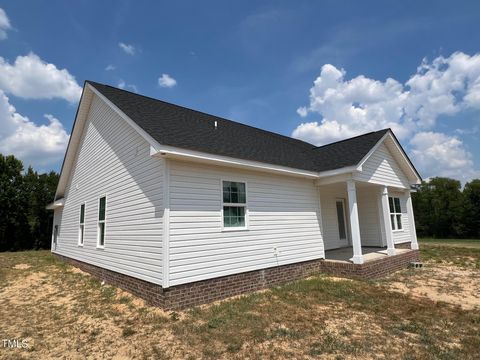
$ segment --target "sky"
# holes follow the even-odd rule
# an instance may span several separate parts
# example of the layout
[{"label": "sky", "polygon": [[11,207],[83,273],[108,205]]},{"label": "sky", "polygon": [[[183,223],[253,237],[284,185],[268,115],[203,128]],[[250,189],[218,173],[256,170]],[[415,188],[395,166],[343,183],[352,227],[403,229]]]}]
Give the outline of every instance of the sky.
[{"label": "sky", "polygon": [[0,1],[0,154],[13,154],[39,171],[60,170],[84,82],[92,80],[164,100],[320,145],[387,127],[391,127],[423,177],[448,176],[465,182],[480,177],[480,21],[480,1],[252,1],[247,2],[213,1],[32,1]]}]

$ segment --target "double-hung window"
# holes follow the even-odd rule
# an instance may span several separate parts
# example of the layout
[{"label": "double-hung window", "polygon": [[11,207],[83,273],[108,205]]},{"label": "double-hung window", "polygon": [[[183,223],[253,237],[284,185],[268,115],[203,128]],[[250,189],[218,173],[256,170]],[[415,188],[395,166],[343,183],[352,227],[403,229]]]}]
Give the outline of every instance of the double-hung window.
[{"label": "double-hung window", "polygon": [[84,242],[84,229],[85,211],[85,204],[81,204],[80,209],[79,229],[79,233],[78,244],[79,246],[83,246]]},{"label": "double-hung window", "polygon": [[247,229],[246,212],[246,183],[242,182],[226,181],[222,181],[223,199],[223,225],[224,229]]},{"label": "double-hung window", "polygon": [[389,204],[390,214],[391,226],[392,230],[401,230],[402,228],[402,212],[400,202],[400,198],[396,197],[389,197]]},{"label": "double-hung window", "polygon": [[97,242],[97,247],[103,248],[105,244],[106,216],[106,196],[104,196],[99,199],[98,216]]}]

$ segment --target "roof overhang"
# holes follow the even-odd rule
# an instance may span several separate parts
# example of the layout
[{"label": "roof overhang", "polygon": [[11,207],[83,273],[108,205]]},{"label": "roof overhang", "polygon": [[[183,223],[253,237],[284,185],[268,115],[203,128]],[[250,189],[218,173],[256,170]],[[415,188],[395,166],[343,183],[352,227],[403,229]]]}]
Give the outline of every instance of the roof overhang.
[{"label": "roof overhang", "polygon": [[193,161],[207,164],[220,165],[238,168],[242,168],[252,170],[257,170],[272,173],[277,173],[294,176],[308,178],[318,178],[320,173],[311,171],[292,168],[283,166],[236,158],[212,154],[169,146],[161,145],[158,149],[152,146],[150,152],[152,156],[161,157],[161,158]]},{"label": "roof overhang", "polygon": [[85,82],[82,94],[73,125],[69,141],[60,174],[59,182],[56,190],[55,199],[62,198],[65,194],[69,178],[82,137],[92,101],[95,95],[99,97],[103,101],[110,107],[123,119],[131,126],[154,148],[159,148],[160,144],[141,128],[122,111],[102,94],[93,86],[87,82]]},{"label": "roof overhang", "polygon": [[357,165],[319,172],[248,160],[213,154],[165,145],[159,143],[92,85],[86,82],[81,97],[73,125],[69,142],[62,166],[54,203],[48,205],[49,210],[63,206],[63,199],[69,179],[81,141],[93,98],[97,96],[111,108],[149,143],[151,156],[212,164],[260,171],[313,179],[320,179],[345,174],[350,174],[362,171],[362,165],[381,144],[385,143],[404,172],[412,185],[421,183],[421,178],[391,130],[387,132]]},{"label": "roof overhang", "polygon": [[46,208],[48,210],[54,210],[60,208],[62,208],[64,205],[64,198],[62,198],[57,200],[47,205]]}]

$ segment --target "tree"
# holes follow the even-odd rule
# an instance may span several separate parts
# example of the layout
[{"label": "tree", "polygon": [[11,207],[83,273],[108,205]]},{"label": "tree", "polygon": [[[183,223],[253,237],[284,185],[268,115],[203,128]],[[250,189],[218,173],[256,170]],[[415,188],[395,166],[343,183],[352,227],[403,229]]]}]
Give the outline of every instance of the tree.
[{"label": "tree", "polygon": [[11,155],[6,157],[0,154],[0,247],[0,251],[13,250],[18,250],[27,247],[30,240],[29,228],[26,213],[27,208],[23,191],[22,192],[23,179],[22,175],[23,167],[22,162]]},{"label": "tree", "polygon": [[413,194],[417,231],[420,236],[447,237],[459,237],[463,236],[465,231],[462,217],[463,197],[461,190],[461,183],[456,180],[447,178],[437,177],[431,179],[427,182],[423,181],[417,193]]},{"label": "tree", "polygon": [[480,238],[480,179],[475,179],[465,185],[463,192],[464,201],[462,214],[465,230],[465,236],[473,238]]},{"label": "tree", "polygon": [[4,156],[0,154],[0,251],[48,248],[50,244],[53,213],[45,209],[46,204],[53,200],[59,177],[57,173],[39,174],[30,167],[24,174],[22,162],[13,156]]}]

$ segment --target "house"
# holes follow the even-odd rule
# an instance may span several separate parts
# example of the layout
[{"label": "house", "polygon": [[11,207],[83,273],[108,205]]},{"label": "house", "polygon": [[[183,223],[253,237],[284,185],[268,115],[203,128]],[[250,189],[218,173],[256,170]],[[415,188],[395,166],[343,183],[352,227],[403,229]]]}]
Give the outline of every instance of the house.
[{"label": "house", "polygon": [[354,276],[377,277],[406,266],[419,257],[411,197],[412,187],[421,182],[420,176],[390,129],[373,132],[320,147],[298,140],[87,80],[83,90],[54,201],[48,208],[54,210],[52,249],[54,254],[110,283],[115,284],[146,299],[151,303],[170,309],[197,304],[274,285],[319,271],[326,271]]}]

